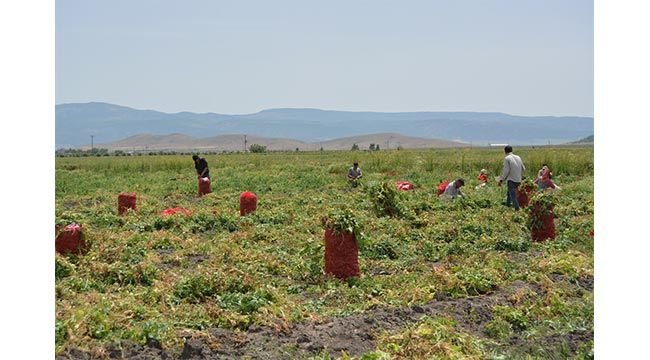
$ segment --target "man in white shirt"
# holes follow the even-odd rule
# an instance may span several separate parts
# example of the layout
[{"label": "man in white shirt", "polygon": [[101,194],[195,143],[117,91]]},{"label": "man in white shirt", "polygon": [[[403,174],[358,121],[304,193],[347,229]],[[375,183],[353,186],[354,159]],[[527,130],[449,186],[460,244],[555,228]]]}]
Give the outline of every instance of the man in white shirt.
[{"label": "man in white shirt", "polygon": [[443,195],[452,199],[454,199],[459,196],[463,197],[461,196],[465,195],[461,192],[460,188],[464,185],[464,179],[460,178],[458,178],[458,179],[454,181],[449,183],[445,189]]},{"label": "man in white shirt", "polygon": [[358,162],[354,161],[353,165],[350,169],[349,167],[348,175],[348,179],[350,180],[354,180],[358,179],[362,177],[362,173],[361,170],[358,165]]},{"label": "man in white shirt", "polygon": [[350,184],[354,187],[358,186],[359,184],[359,180],[362,176],[362,172],[359,166],[357,161],[355,161],[352,166],[349,170],[347,176],[349,184]]},{"label": "man in white shirt", "polygon": [[499,181],[500,186],[505,180],[507,183],[507,193],[506,206],[514,206],[515,210],[519,210],[520,208],[516,195],[516,190],[521,182],[525,167],[520,157],[512,153],[512,147],[509,145],[504,148],[506,155],[504,159],[503,168]]}]

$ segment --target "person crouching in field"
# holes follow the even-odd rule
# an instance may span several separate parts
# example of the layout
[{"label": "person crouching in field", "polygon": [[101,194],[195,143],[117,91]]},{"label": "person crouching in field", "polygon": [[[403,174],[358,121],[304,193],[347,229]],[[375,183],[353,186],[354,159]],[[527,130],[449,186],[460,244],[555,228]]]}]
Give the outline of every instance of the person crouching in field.
[{"label": "person crouching in field", "polygon": [[353,165],[348,171],[347,178],[349,183],[354,187],[358,186],[359,180],[362,176],[362,172],[359,166],[358,167],[358,162],[354,161]]},{"label": "person crouching in field", "polygon": [[446,199],[447,198],[455,199],[456,197],[460,197],[464,196],[460,189],[465,183],[464,179],[460,178],[459,178],[454,181],[450,182],[445,189],[443,195]]},{"label": "person crouching in field", "polygon": [[538,190],[553,189],[559,189],[559,187],[553,182],[552,177],[552,173],[546,164],[543,164],[542,168],[538,172],[537,178],[533,182],[538,185]]},{"label": "person crouching in field", "polygon": [[202,158],[197,155],[193,155],[192,157],[194,161],[195,165],[195,168],[197,172],[198,176],[198,179],[208,177],[206,178],[210,179],[210,177],[208,165],[207,161],[203,158]]},{"label": "person crouching in field", "polygon": [[521,182],[525,167],[520,157],[512,153],[513,149],[509,144],[504,149],[506,155],[504,159],[502,173],[499,179],[499,187],[505,180],[507,183],[507,193],[506,206],[513,206],[515,210],[519,211],[520,207],[516,195],[516,190]]},{"label": "person crouching in field", "polygon": [[487,185],[488,179],[487,169],[481,169],[477,179],[479,183],[475,188],[478,189],[483,187]]}]

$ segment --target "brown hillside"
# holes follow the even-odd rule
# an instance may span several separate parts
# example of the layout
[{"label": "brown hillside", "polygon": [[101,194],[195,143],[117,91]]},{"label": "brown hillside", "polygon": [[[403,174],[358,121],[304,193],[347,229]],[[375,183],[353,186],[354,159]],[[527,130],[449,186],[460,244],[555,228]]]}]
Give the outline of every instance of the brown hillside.
[{"label": "brown hillside", "polygon": [[[269,151],[293,151],[297,148],[303,151],[314,150],[319,150],[321,146],[325,150],[350,150],[354,144],[358,144],[360,150],[367,150],[371,144],[378,144],[381,149],[396,149],[399,145],[403,148],[441,148],[466,146],[465,143],[446,140],[412,137],[394,133],[380,133],[335,139],[316,143],[306,143],[298,140],[279,138],[267,138],[254,135],[246,135],[247,147],[253,144],[265,145]],[[195,138],[181,134],[159,135],[139,134],[115,142],[95,145],[99,148],[106,148],[110,150],[137,151],[238,151],[244,150],[244,134],[223,135],[205,138]]]}]

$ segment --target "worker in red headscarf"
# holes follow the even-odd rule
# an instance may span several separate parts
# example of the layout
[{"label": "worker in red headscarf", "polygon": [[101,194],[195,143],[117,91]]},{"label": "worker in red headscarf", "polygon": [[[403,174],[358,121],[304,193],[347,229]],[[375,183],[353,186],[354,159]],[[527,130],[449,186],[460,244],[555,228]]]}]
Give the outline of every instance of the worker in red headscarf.
[{"label": "worker in red headscarf", "polygon": [[553,182],[552,177],[552,173],[547,165],[543,164],[542,168],[538,172],[537,178],[533,181],[538,185],[538,190],[551,189],[555,189],[559,187]]}]

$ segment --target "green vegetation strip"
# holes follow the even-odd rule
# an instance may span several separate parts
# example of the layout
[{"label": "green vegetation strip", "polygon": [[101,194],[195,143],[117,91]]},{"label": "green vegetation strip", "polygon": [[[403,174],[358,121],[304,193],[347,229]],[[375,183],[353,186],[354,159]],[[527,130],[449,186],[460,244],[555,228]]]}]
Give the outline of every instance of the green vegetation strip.
[{"label": "green vegetation strip", "polygon": [[[81,222],[91,249],[85,256],[56,256],[56,345],[58,354],[72,347],[94,351],[116,340],[127,339],[143,343],[149,339],[159,340],[168,350],[182,346],[181,333],[201,334],[213,326],[244,331],[253,325],[292,324],[364,312],[378,305],[401,307],[430,302],[441,296],[453,299],[487,295],[518,280],[541,289],[534,297],[522,293],[520,299],[492,309],[493,320],[479,333],[456,331],[454,320],[429,318],[400,333],[381,336],[376,352],[363,355],[367,359],[388,356],[395,358],[516,358],[525,353],[535,357],[589,355],[593,344],[584,340],[579,350],[553,341],[539,348],[527,348],[515,339],[526,339],[526,343],[593,330],[593,264],[593,152],[587,148],[517,150],[528,167],[527,176],[532,178],[542,163],[548,163],[561,190],[556,197],[556,240],[544,243],[531,243],[525,212],[516,213],[503,205],[506,189],[497,187],[492,180],[500,171],[502,151],[481,149],[403,151],[236,154],[207,156],[213,178],[213,193],[197,199],[197,182],[190,156],[156,156],[56,158],[56,220],[58,224]],[[342,282],[323,276],[323,217],[329,216],[344,228],[350,228],[359,235],[361,278]],[[444,202],[434,194],[441,179],[465,178],[467,198]],[[117,193],[125,191],[138,193],[138,212],[117,216]],[[257,213],[239,217],[239,193],[252,190],[259,197]],[[344,175],[353,160],[358,160],[365,176],[359,187],[349,187]],[[193,211],[193,216],[159,216],[163,209],[180,206]],[[479,169],[488,168],[491,180],[487,187],[474,190]],[[394,191],[395,181],[412,181],[414,191]]]}]

